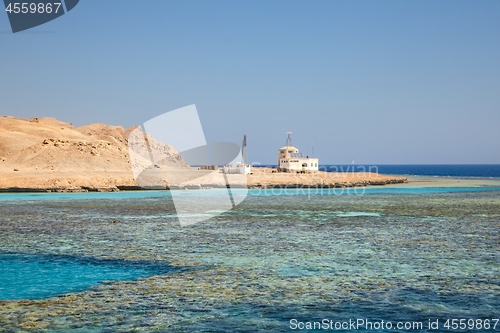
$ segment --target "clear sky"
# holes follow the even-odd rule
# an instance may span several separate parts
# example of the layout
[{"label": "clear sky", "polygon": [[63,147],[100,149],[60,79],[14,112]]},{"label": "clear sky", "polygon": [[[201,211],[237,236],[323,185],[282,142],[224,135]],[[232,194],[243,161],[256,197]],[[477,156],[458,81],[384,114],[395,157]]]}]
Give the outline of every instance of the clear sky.
[{"label": "clear sky", "polygon": [[128,127],[140,124],[162,113],[196,103],[208,142],[227,141],[240,144],[244,133],[247,137],[250,162],[276,163],[277,149],[285,143],[286,131],[292,131],[293,143],[306,154],[310,154],[314,136],[315,154],[322,164],[358,163],[379,164],[422,163],[500,163],[500,1],[291,1],[252,1],[82,0],[71,12],[42,26],[16,34],[11,33],[6,13],[0,13],[0,114],[19,117],[50,116],[78,125],[104,123]]}]

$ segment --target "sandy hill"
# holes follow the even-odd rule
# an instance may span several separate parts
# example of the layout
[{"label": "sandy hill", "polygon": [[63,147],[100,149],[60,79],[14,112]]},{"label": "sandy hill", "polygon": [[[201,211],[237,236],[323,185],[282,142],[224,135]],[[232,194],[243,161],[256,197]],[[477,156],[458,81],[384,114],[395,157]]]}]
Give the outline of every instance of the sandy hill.
[{"label": "sandy hill", "polygon": [[[98,124],[76,127],[52,118],[30,119],[21,119],[3,116],[0,120],[0,188],[5,189],[97,189],[135,186],[129,157],[128,142],[129,135],[135,128],[124,129],[123,127]],[[168,163],[180,168],[189,168],[189,166],[175,150],[172,146],[161,143],[149,137],[149,142],[162,151],[163,155],[167,157]]]}]

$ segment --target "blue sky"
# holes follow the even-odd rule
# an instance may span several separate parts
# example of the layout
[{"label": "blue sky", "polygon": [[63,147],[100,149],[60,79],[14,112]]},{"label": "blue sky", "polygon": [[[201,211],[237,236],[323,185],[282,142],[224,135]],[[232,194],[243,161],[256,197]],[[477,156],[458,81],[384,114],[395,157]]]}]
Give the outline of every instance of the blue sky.
[{"label": "blue sky", "polygon": [[285,143],[286,131],[292,131],[294,145],[309,155],[314,137],[316,155],[322,163],[364,163],[373,164],[426,163],[500,163],[500,1],[168,1],[82,0],[71,12],[51,22],[25,32],[11,34],[6,14],[0,13],[0,114],[20,117],[51,116],[74,124],[105,123],[127,127],[140,124],[162,113],[196,103],[208,142],[227,141],[240,144],[244,132],[248,135],[249,155],[251,162],[276,163],[276,150]]}]

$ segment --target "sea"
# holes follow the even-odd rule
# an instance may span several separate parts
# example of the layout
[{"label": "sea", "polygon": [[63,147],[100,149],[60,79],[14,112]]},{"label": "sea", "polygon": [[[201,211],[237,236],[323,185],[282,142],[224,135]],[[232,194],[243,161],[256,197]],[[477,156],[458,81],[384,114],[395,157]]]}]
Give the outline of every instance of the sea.
[{"label": "sea", "polygon": [[[449,177],[472,178],[500,178],[500,164],[404,164],[400,165],[384,164],[324,164],[319,166],[319,170],[330,172],[339,172],[343,173],[356,172],[377,172],[381,174],[393,175],[416,176]],[[278,165],[259,165],[256,167],[269,167],[276,168]]]},{"label": "sea", "polygon": [[[500,187],[493,180],[490,185],[453,187],[429,186],[381,186],[332,192],[325,189],[276,191],[272,189],[247,191],[244,201],[232,209],[221,211],[204,221],[184,227],[179,224],[170,191],[137,191],[110,193],[1,193],[0,199],[0,332],[295,332],[300,331],[387,332],[499,332],[500,327]],[[380,173],[444,177],[495,179],[500,175],[499,165],[455,166],[379,166]],[[197,190],[185,194],[204,201],[221,190]]]},{"label": "sea", "polygon": [[500,164],[483,164],[479,165],[475,164],[456,164],[414,165],[407,164],[405,165],[386,165],[382,164],[378,165],[320,165],[320,167],[324,167],[326,171],[350,172],[367,171],[374,171],[383,174],[395,175],[416,176],[450,177],[473,178],[500,178]]}]

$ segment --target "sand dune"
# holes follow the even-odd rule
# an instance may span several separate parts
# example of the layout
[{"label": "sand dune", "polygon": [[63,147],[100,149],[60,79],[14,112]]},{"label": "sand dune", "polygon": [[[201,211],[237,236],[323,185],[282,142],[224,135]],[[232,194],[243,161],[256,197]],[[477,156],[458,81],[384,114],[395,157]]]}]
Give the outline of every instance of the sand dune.
[{"label": "sand dune", "polygon": [[[0,188],[10,190],[34,189],[73,190],[86,189],[91,190],[123,188],[136,186],[133,176],[129,158],[127,140],[129,135],[135,128],[124,129],[123,127],[98,124],[76,127],[52,118],[43,118],[36,120],[19,119],[11,117],[0,117]],[[167,154],[169,163],[180,168],[189,168],[189,166],[175,150],[172,146],[154,142]]]}]

